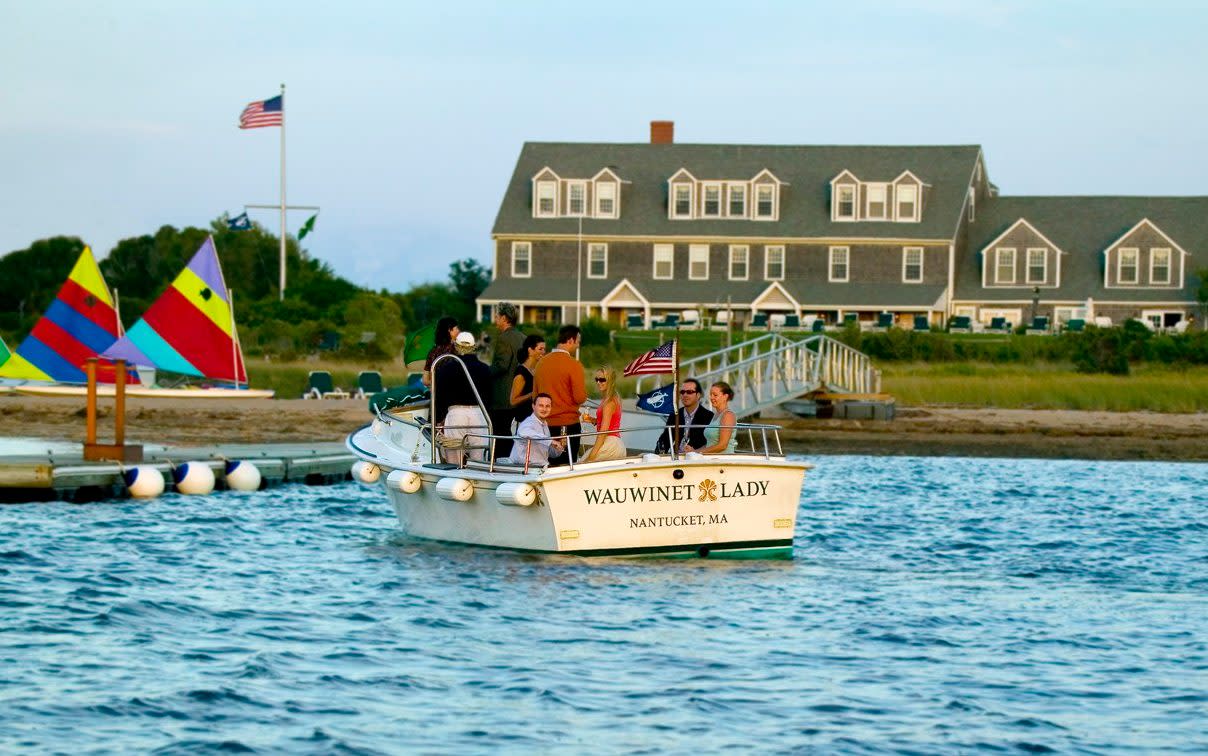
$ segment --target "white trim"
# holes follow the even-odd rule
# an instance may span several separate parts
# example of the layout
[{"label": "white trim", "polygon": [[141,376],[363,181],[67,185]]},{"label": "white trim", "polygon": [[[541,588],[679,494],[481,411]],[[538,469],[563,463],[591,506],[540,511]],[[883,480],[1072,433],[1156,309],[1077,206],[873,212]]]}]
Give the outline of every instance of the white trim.
[{"label": "white trim", "polygon": [[[619,181],[597,181],[594,183],[593,198],[593,216],[597,218],[616,219],[619,215],[619,205],[620,185]],[[603,187],[610,187],[613,195],[611,198],[612,204],[612,210],[608,212],[601,211],[601,199],[603,199],[601,191]]]},{"label": "white trim", "polygon": [[[884,221],[890,219],[889,206],[889,184],[882,182],[871,182],[864,185],[865,193],[864,220],[871,221]],[[873,215],[871,210],[872,200],[872,193],[874,188],[879,189],[882,193],[882,203],[883,209],[881,215],[877,216]]]},{"label": "white trim", "polygon": [[752,312],[761,308],[768,309],[780,309],[779,307],[775,308],[768,308],[762,301],[767,298],[775,291],[779,291],[782,296],[792,305],[792,311],[795,313],[800,313],[802,309],[802,305],[788,291],[779,281],[773,281],[759,294],[754,298],[749,306]]},{"label": "white trim", "polygon": [[[673,219],[691,219],[695,216],[693,212],[695,205],[695,186],[693,182],[681,181],[673,181],[671,184],[671,191],[669,207],[669,218]],[[688,210],[687,214],[680,214],[677,210],[678,202],[677,189],[681,187],[686,187],[688,192]]]},{"label": "white trim", "polygon": [[968,221],[971,223],[975,221],[976,213],[976,192],[974,187],[970,186],[967,193],[968,211]]},{"label": "white trim", "polygon": [[[1016,283],[1017,248],[1013,247],[995,247],[994,268],[994,283],[998,285]],[[1009,252],[1011,276],[1009,280],[1002,280],[1000,274],[1002,267],[1003,258],[1007,256]]]},{"label": "white trim", "polygon": [[[1103,251],[1105,257],[1104,274],[1104,288],[1132,288],[1147,289],[1156,286],[1164,288],[1181,289],[1185,286],[1185,275],[1186,259],[1190,254],[1179,245],[1159,227],[1147,217],[1140,220],[1130,229],[1106,247]],[[1176,283],[1173,268],[1175,261],[1172,253],[1172,282],[1164,286],[1159,284],[1140,284],[1140,272],[1138,272],[1138,284],[1121,284],[1118,275],[1115,285],[1109,281],[1111,251],[1144,226],[1147,226],[1154,232],[1169,243],[1170,247],[1180,253],[1177,258],[1179,268]]]},{"label": "white trim", "polygon": [[[778,220],[778,185],[774,184],[755,184],[753,192],[753,198],[752,219],[760,221],[774,221]],[[760,214],[760,192],[765,189],[770,190],[772,211],[772,215],[764,215]]]},{"label": "white trim", "polygon": [[[555,179],[534,179],[534,191],[533,217],[541,218],[558,217],[558,198],[559,180]],[[551,203],[551,209],[547,212],[541,211],[541,192],[543,187],[548,187],[552,189]]]},{"label": "white trim", "polygon": [[[832,215],[831,220],[834,222],[855,222],[858,218],[858,206],[859,184],[844,183],[840,184],[832,182]],[[839,209],[842,203],[840,192],[845,189],[850,190],[852,194],[851,199],[851,215],[842,215]]]},{"label": "white trim", "polygon": [[[710,181],[712,182],[702,182],[700,186],[701,197],[700,218],[719,218],[724,217],[723,212],[723,203],[725,195],[722,182]],[[715,213],[710,213],[707,211],[708,191],[714,188],[717,192],[717,208]]]},{"label": "white trim", "polygon": [[[786,245],[780,244],[776,245],[765,245],[765,256],[764,279],[770,281],[782,281],[785,277],[787,265],[787,250]],[[780,264],[781,272],[779,276],[775,277],[770,276],[769,271],[769,262],[771,255],[771,250],[778,249],[780,252]]]},{"label": "white trim", "polygon": [[[588,180],[577,179],[575,180],[567,180],[566,213],[567,217],[588,217]],[[581,189],[582,193],[582,207],[580,211],[576,212],[572,210],[571,204],[573,200],[574,189]]]},{"label": "white trim", "polygon": [[650,302],[634,284],[626,277],[619,282],[607,293],[600,299],[600,306],[603,308],[613,308],[612,301],[619,293],[624,288],[628,288],[645,307],[650,308]]},{"label": "white trim", "polygon": [[[1117,250],[1116,283],[1120,285],[1137,285],[1140,281],[1140,247],[1119,247]],[[1133,267],[1133,276],[1132,280],[1125,281],[1123,277],[1123,261],[1125,252],[1130,252],[1134,256]]]},{"label": "white trim", "polygon": [[[660,243],[653,244],[652,255],[652,280],[674,280],[674,244]],[[665,252],[669,271],[668,275],[662,276],[658,275],[659,253]]]},{"label": "white trim", "polygon": [[[748,184],[740,182],[729,183],[726,187],[726,206],[725,204],[726,217],[737,218],[747,218],[749,214],[748,195],[749,197]],[[731,207],[732,199],[732,194],[735,190],[739,190],[742,194],[742,212],[739,214],[734,214]]]},{"label": "white trim", "polygon": [[[533,264],[532,255],[532,243],[528,241],[513,241],[511,247],[511,278],[530,278],[532,275]],[[516,271],[517,253],[521,248],[525,248],[527,252],[527,272],[520,274]]]},{"label": "white trim", "polygon": [[[894,183],[894,220],[897,222],[919,222],[920,218],[920,207],[921,203],[922,187],[920,183],[911,183],[905,182],[900,184]],[[905,216],[900,214],[902,201],[900,196],[901,190],[907,186],[914,192],[913,211],[911,215]]]},{"label": "white trim", "polygon": [[[587,244],[587,272],[586,277],[592,279],[600,279],[607,278],[608,260],[608,244],[603,242],[591,242]],[[592,275],[592,256],[593,248],[603,248],[603,258],[604,268],[603,273],[596,275]]]},{"label": "white trim", "polygon": [[[1151,247],[1149,250],[1149,283],[1152,285],[1158,285],[1169,286],[1171,282],[1173,263],[1173,250],[1169,247]],[[1155,281],[1154,272],[1156,256],[1160,252],[1165,252],[1167,259],[1166,265],[1167,271],[1167,275],[1164,281]]]},{"label": "white trim", "polygon": [[[750,279],[750,245],[729,245],[728,274],[728,279],[745,281]],[[744,274],[740,277],[734,275],[735,251],[740,250],[745,251],[745,257],[743,261],[744,269]]]},{"label": "white trim", "polygon": [[[710,245],[706,244],[689,244],[688,267],[688,280],[709,280]],[[704,275],[702,276],[693,275],[693,267],[694,257],[700,257],[703,250],[703,260],[705,268]]]},{"label": "white trim", "polygon": [[[902,283],[923,283],[924,277],[924,261],[925,259],[924,248],[920,246],[906,246],[902,248]],[[918,267],[919,271],[917,279],[912,279],[907,277],[908,261],[911,252],[918,252]]]},{"label": "white trim", "polygon": [[853,174],[850,170],[844,169],[837,175],[831,179],[830,184],[833,186],[846,176],[854,183],[858,186],[861,182],[859,178]]},{"label": "white trim", "polygon": [[[1051,284],[1046,284],[1043,288],[1055,288],[1060,286],[1060,272],[1061,256],[1067,254],[1028,221],[1021,216],[1005,230],[989,242],[981,249],[983,273],[982,278],[982,288],[993,288],[1003,286],[1022,286],[1035,284],[1016,283],[1008,284],[997,282],[997,267],[992,272],[987,262],[990,258],[989,251],[1000,249],[996,245],[1022,224],[1033,234],[1046,244],[1057,256],[1057,273],[1056,280]],[[1018,249],[1012,247],[1003,249]],[[1046,262],[1046,277],[1047,275],[1047,260]],[[1025,270],[1025,280],[1027,275]]]},{"label": "white trim", "polygon": [[[1034,284],[1032,285],[1045,284],[1047,281],[1048,267],[1047,263],[1048,257],[1048,247],[1027,247],[1025,251],[1025,284]],[[1031,259],[1033,252],[1040,252],[1042,261],[1042,278],[1038,281],[1032,279],[1031,270],[1032,266]]]},{"label": "white trim", "polygon": [[[831,246],[828,250],[828,282],[849,282],[850,278],[851,257],[849,246]],[[843,252],[844,275],[841,279],[834,276],[834,270],[836,261],[836,257],[839,252]]]}]

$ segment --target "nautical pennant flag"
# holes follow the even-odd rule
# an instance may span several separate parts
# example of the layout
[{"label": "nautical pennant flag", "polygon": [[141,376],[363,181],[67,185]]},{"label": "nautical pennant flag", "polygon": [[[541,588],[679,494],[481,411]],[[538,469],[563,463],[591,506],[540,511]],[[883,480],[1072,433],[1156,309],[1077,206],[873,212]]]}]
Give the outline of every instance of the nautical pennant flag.
[{"label": "nautical pennant flag", "polygon": [[7,362],[11,355],[11,352],[1,337],[0,340],[0,366]]},{"label": "nautical pennant flag", "polygon": [[297,237],[299,241],[305,238],[310,233],[313,231],[314,225],[317,218],[317,214],[310,217],[303,225],[300,230]]},{"label": "nautical pennant flag", "polygon": [[227,222],[230,230],[237,231],[243,231],[252,229],[252,225],[246,211],[239,215],[229,218]]},{"label": "nautical pennant flag", "polygon": [[676,364],[677,339],[673,339],[640,356],[630,363],[624,370],[624,375],[628,376],[644,374],[654,374],[674,372]]},{"label": "nautical pennant flag", "polygon": [[673,396],[674,384],[670,384],[656,388],[649,392],[638,395],[637,400],[638,408],[655,413],[670,415],[674,408]]},{"label": "nautical pennant flag", "polygon": [[255,101],[248,104],[240,115],[239,128],[248,129],[283,125],[283,94],[260,101]]}]

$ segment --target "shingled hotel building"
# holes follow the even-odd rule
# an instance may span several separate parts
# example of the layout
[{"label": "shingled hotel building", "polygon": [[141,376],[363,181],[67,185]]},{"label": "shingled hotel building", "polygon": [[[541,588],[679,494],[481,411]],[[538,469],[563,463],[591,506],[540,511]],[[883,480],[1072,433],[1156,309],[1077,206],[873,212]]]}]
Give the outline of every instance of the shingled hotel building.
[{"label": "shingled hotel building", "polygon": [[507,188],[492,233],[495,255],[493,280],[477,302],[485,319],[500,300],[519,304],[522,322],[573,322],[578,280],[584,317],[599,316],[618,324],[635,312],[649,319],[691,308],[709,317],[730,306],[737,322],[749,322],[756,312],[823,316],[833,324],[853,312],[866,322],[887,311],[906,327],[921,313],[937,328],[958,314],[986,323],[998,316],[1018,325],[1036,312],[1059,322],[1075,317],[1141,318],[1167,328],[1195,311],[1196,270],[1208,267],[1208,197],[1003,197],[989,180],[980,146],[772,146],[675,144],[671,122],[652,122],[649,144],[525,143]]}]

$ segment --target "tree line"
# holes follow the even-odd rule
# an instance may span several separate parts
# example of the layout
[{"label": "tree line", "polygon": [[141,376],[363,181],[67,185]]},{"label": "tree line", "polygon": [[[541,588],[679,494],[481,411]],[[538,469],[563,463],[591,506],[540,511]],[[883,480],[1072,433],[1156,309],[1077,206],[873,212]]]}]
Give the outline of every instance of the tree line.
[{"label": "tree line", "polygon": [[[287,360],[322,351],[338,358],[387,359],[397,356],[406,334],[449,314],[464,323],[477,322],[475,301],[490,281],[490,270],[471,258],[452,262],[447,282],[417,284],[405,292],[375,291],[355,284],[335,274],[328,264],[310,256],[291,235],[286,238],[287,290],[283,302],[278,298],[279,237],[255,223],[250,230],[230,230],[226,216],[219,216],[208,228],[163,226],[154,233],[121,239],[99,265],[110,289],[118,291],[122,323],[129,328],[176,277],[208,235],[213,235],[228,287],[232,289],[240,335],[245,353]],[[51,303],[85,245],[79,237],[58,236],[38,241],[0,257],[0,334],[14,349]]]}]

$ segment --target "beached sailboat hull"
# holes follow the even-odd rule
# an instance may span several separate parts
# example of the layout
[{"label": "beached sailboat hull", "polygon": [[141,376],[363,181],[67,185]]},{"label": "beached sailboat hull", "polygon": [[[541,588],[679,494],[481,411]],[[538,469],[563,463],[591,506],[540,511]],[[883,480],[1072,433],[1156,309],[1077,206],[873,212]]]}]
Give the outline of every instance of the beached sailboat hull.
[{"label": "beached sailboat hull", "polygon": [[[164,388],[129,385],[125,391],[126,397],[139,398],[228,400],[235,399],[260,399],[273,398],[275,392],[271,390],[223,388]],[[23,395],[52,397],[61,396],[87,396],[87,386],[46,384],[40,385],[31,383],[12,387],[15,392]],[[112,397],[116,394],[114,384],[97,384],[97,393],[98,397]]]},{"label": "beached sailboat hull", "polygon": [[376,421],[349,436],[348,447],[364,461],[380,468],[381,482],[405,532],[421,538],[517,550],[597,556],[629,556],[790,557],[806,464],[766,455],[734,454],[673,459],[668,456],[642,455],[619,460],[520,472],[489,471],[485,465],[446,469],[428,464],[427,442],[404,423]]}]

